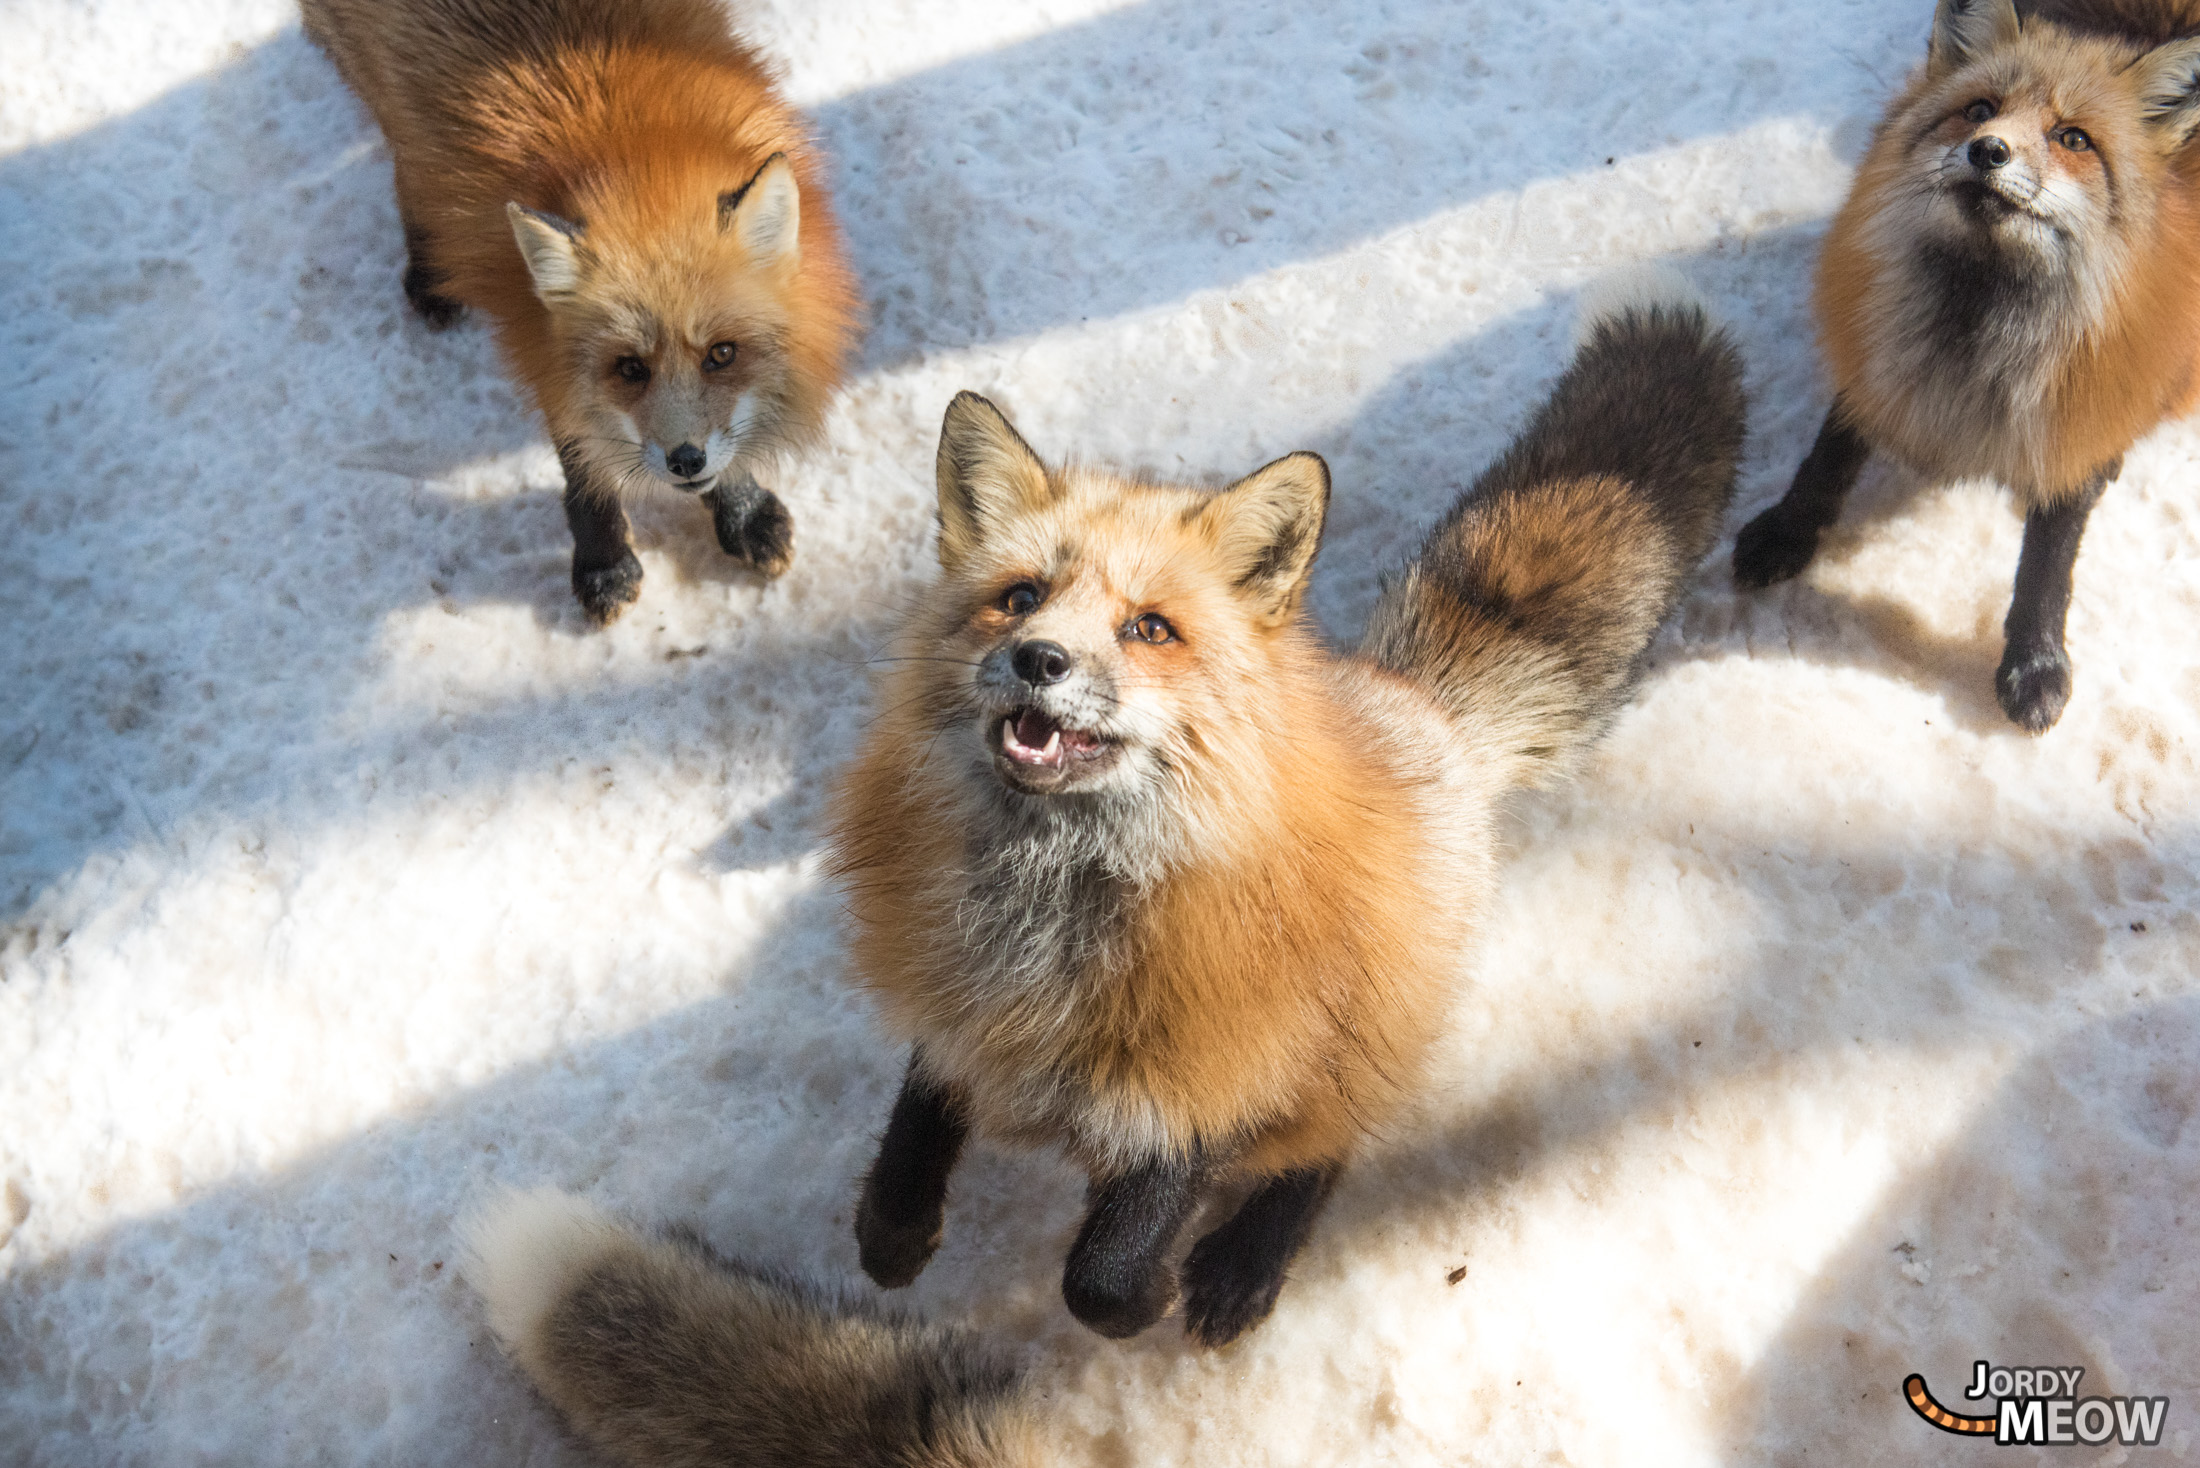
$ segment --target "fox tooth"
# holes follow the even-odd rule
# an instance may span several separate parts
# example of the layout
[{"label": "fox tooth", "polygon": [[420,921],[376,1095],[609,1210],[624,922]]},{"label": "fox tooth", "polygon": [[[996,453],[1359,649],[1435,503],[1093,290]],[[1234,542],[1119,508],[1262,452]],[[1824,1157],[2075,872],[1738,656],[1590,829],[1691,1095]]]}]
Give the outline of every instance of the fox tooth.
[{"label": "fox tooth", "polygon": [[1061,731],[1057,729],[1051,733],[1045,746],[1040,751],[1042,758],[1053,758],[1058,757],[1061,746]]},{"label": "fox tooth", "polygon": [[1016,720],[1012,716],[1004,719],[1003,730],[1003,740],[1004,746],[1017,743],[1015,731]]}]

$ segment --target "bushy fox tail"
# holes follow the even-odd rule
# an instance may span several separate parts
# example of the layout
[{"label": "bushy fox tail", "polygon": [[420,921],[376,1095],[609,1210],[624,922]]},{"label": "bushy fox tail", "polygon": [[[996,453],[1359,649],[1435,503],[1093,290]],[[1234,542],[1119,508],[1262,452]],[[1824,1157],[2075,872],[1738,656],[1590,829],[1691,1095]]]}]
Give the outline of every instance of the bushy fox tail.
[{"label": "bushy fox tail", "polygon": [[1516,760],[1515,779],[1534,784],[1597,736],[1633,686],[1649,641],[1716,538],[1733,490],[1745,425],[1739,354],[1684,283],[1675,278],[1644,283],[1584,309],[1574,361],[1526,429],[1433,530],[1416,559],[1383,589],[1362,649],[1376,664],[1427,686],[1493,754]]},{"label": "bushy fox tail", "polygon": [[464,1272],[485,1297],[490,1325],[538,1388],[584,1438],[614,1462],[636,1468],[684,1468],[737,1463],[762,1468],[1006,1468],[1043,1462],[1018,1375],[957,1332],[908,1323],[804,1283],[721,1258],[694,1237],[644,1238],[578,1198],[545,1190],[504,1194],[462,1227],[469,1256]]}]

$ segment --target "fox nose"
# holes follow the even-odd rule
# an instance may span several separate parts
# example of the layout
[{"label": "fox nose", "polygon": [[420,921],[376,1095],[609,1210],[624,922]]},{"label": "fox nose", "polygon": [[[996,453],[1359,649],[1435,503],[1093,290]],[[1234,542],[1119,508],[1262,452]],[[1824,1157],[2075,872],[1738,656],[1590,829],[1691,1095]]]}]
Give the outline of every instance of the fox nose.
[{"label": "fox nose", "polygon": [[1030,641],[1019,644],[1012,656],[1012,666],[1017,676],[1034,688],[1060,683],[1068,674],[1073,664],[1069,653],[1059,645],[1048,641]]},{"label": "fox nose", "polygon": [[1999,137],[1985,136],[1973,140],[1969,145],[1967,156],[1971,165],[1983,171],[1997,169],[2008,163],[2012,155],[2008,144]]},{"label": "fox nose", "polygon": [[684,478],[692,478],[704,469],[706,457],[704,450],[690,443],[683,443],[666,454],[667,467],[677,476]]}]

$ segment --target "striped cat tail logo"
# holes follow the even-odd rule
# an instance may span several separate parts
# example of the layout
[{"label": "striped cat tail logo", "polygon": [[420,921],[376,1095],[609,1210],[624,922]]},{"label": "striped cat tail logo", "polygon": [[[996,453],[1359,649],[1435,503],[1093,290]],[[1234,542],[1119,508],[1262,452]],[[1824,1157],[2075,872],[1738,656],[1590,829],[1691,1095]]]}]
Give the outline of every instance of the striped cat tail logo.
[{"label": "striped cat tail logo", "polygon": [[2006,1445],[2088,1445],[2155,1446],[2160,1443],[2169,1400],[2163,1396],[2077,1396],[2085,1367],[2024,1368],[1996,1367],[1987,1359],[1975,1361],[1973,1380],[1963,1395],[1966,1400],[1990,1400],[1995,1414],[1976,1418],[1951,1412],[1933,1397],[1921,1373],[1912,1372],[1902,1382],[1903,1395],[1917,1416],[1943,1432]]},{"label": "striped cat tail logo", "polygon": [[1968,1436],[1994,1435],[1998,1424],[1998,1417],[1975,1418],[1958,1415],[1941,1406],[1931,1395],[1922,1374],[1912,1373],[1903,1382],[1903,1392],[1917,1414],[1933,1425],[1949,1433]]}]

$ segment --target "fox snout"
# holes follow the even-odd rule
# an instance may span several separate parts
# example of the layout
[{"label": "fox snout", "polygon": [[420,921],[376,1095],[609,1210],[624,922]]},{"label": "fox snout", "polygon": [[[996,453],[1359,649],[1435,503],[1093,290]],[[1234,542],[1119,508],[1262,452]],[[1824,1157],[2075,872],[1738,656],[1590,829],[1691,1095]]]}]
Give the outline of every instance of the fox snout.
[{"label": "fox snout", "polygon": [[1075,663],[1068,651],[1056,643],[1042,639],[1019,643],[1011,653],[1010,664],[1016,676],[1035,690],[1063,682],[1068,676]]},{"label": "fox snout", "polygon": [[702,473],[706,463],[706,455],[704,450],[692,443],[684,442],[666,452],[667,467],[672,474],[682,479],[692,479]]},{"label": "fox snout", "polygon": [[1989,172],[2002,167],[2009,163],[2014,155],[2005,140],[1995,136],[1982,136],[1972,140],[1965,154],[1972,167],[1983,172]]}]

